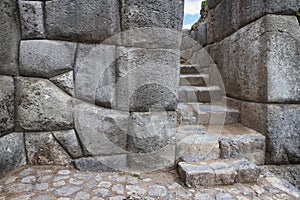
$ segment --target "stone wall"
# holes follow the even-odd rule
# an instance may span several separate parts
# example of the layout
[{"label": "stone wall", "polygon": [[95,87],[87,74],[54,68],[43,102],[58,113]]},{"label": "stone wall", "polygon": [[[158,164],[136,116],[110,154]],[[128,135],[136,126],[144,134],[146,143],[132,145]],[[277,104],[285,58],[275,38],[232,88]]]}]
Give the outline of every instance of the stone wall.
[{"label": "stone wall", "polygon": [[[117,171],[135,167],[142,161],[146,167],[155,162],[154,167],[166,167],[172,165],[175,159],[175,149],[165,143],[172,137],[169,133],[175,134],[176,120],[175,112],[178,92],[180,47],[183,12],[183,0],[127,0],[54,0],[50,1],[2,0],[0,4],[0,171],[0,178],[12,170],[25,164],[42,165],[52,164],[70,166],[74,164],[78,169],[100,171]],[[162,121],[166,122],[159,129],[159,133],[170,138],[161,138],[154,135],[147,135],[149,131],[139,127],[142,123],[155,125]],[[149,138],[155,141],[149,145]],[[143,138],[139,134],[148,136]]]},{"label": "stone wall", "polygon": [[[265,0],[208,0],[209,9],[209,21],[202,25],[204,28],[198,32],[201,36],[197,38],[201,44],[205,45],[218,67],[222,76],[225,86],[227,96],[231,98],[230,102],[234,102],[239,105],[241,112],[241,123],[266,135],[267,139],[267,164],[291,164],[300,163],[300,91],[300,55],[300,29],[296,14],[300,6],[300,0],[283,1]],[[201,38],[205,38],[205,43]]]}]

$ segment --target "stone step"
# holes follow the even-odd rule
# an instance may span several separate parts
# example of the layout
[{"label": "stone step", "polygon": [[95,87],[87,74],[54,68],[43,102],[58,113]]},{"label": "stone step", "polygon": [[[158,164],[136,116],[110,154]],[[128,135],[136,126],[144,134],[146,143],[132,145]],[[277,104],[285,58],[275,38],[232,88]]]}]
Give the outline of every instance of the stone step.
[{"label": "stone step", "polygon": [[259,167],[255,164],[251,162],[246,159],[229,159],[227,160],[220,160],[197,162],[193,163],[181,162],[178,163],[178,171],[183,182],[189,187],[198,188],[202,186],[230,185],[236,183],[252,183],[256,182],[259,176],[261,171]]},{"label": "stone step", "polygon": [[209,75],[207,74],[181,74],[180,77],[180,86],[207,86],[209,79]]},{"label": "stone step", "polygon": [[181,65],[180,72],[180,74],[193,74],[208,73],[209,71],[209,67],[207,66],[202,67],[197,65]]},{"label": "stone step", "polygon": [[180,161],[191,162],[196,162],[206,160],[238,158],[245,158],[259,165],[265,164],[265,136],[238,123],[233,124],[222,126],[217,125],[203,126],[199,125],[187,126],[181,126],[177,128],[176,152],[176,156]]},{"label": "stone step", "polygon": [[180,125],[196,125],[200,124],[204,125],[208,124],[217,125],[228,124],[237,123],[239,120],[240,115],[239,110],[227,107],[228,106],[222,105],[216,105],[197,103],[179,103],[177,109],[178,113],[178,117]]},{"label": "stone step", "polygon": [[222,99],[222,93],[221,89],[217,86],[198,87],[192,86],[180,86],[179,89],[179,102],[196,102],[209,103],[213,100],[214,101],[218,101]]}]

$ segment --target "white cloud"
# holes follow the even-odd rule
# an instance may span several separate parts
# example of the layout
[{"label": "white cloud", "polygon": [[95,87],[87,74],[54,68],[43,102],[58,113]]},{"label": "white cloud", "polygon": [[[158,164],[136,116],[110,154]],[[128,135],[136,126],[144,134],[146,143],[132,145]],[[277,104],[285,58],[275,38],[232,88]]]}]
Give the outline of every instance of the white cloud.
[{"label": "white cloud", "polygon": [[191,29],[191,28],[193,24],[185,24],[184,26],[183,24],[183,29]]},{"label": "white cloud", "polygon": [[185,4],[184,11],[185,14],[199,14],[201,9],[201,4],[202,0],[185,0]]}]

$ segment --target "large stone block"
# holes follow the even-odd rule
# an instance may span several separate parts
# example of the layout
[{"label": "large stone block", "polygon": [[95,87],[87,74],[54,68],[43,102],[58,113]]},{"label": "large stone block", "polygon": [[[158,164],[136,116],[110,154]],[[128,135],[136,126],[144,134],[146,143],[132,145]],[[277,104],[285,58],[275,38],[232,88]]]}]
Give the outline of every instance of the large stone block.
[{"label": "large stone block", "polygon": [[18,55],[19,51],[18,49],[20,38],[20,31],[18,13],[18,8],[17,1],[5,0],[0,1],[0,75],[16,75],[18,71]]},{"label": "large stone block", "polygon": [[[267,15],[246,26],[221,42],[217,45],[213,45],[210,49],[212,55],[217,63],[224,81],[227,94],[235,98],[251,101],[262,102],[298,102],[300,98],[299,92],[300,84],[298,73],[299,73],[299,49],[298,47],[300,30],[296,16],[285,16]],[[285,30],[290,29],[288,34]],[[292,52],[288,54],[283,52]]]},{"label": "large stone block", "polygon": [[116,55],[116,47],[111,45],[93,45],[79,44],[78,49],[78,53],[77,57],[74,71],[75,77],[76,98],[84,100],[91,103],[110,108],[115,100],[116,70],[116,64],[117,60]]},{"label": "large stone block", "polygon": [[169,167],[173,167],[175,163],[175,145],[168,145],[156,151],[145,153],[128,153],[127,156],[127,166],[129,170],[134,171],[152,171],[169,168]]},{"label": "large stone block", "polygon": [[[287,14],[294,15],[299,8],[300,4],[298,0],[291,0],[288,2],[277,0],[276,1],[272,0],[223,0],[213,9],[214,15],[214,26],[213,24],[214,32],[214,40],[219,41],[223,39],[235,31],[244,26],[258,19],[266,14]],[[209,2],[208,5],[213,4]],[[211,7],[215,5],[215,2]]]},{"label": "large stone block", "polygon": [[26,157],[24,145],[23,133],[12,133],[10,134],[0,138],[0,178],[2,178],[10,172],[26,164]]},{"label": "large stone block", "polygon": [[175,140],[176,134],[177,117],[175,112],[150,112],[146,113],[131,113],[131,116],[129,126],[127,146],[127,151],[135,153],[141,153],[154,152],[161,149],[170,144],[174,144]]},{"label": "large stone block", "polygon": [[17,119],[21,128],[28,131],[49,131],[54,130],[69,129],[73,128],[73,105],[72,98],[66,94],[48,80],[36,78],[29,78],[19,77],[17,85],[18,111],[18,115]]},{"label": "large stone block", "polygon": [[83,158],[76,160],[75,161],[75,165],[78,170],[83,171],[105,172],[116,172],[125,171],[127,166],[126,159],[126,154],[122,154],[124,155],[117,155],[103,156],[93,157]]},{"label": "large stone block", "polygon": [[14,85],[14,81],[12,77],[6,76],[0,76],[0,137],[8,132],[12,131],[14,127],[14,115],[15,117],[14,108],[15,104],[14,100],[14,90],[15,92]]},{"label": "large stone block", "polygon": [[74,109],[74,116],[75,128],[83,146],[84,154],[87,156],[103,156],[115,154],[120,154],[125,153],[127,141],[127,133],[128,129],[129,113],[125,112],[102,108],[84,103],[78,103]]},{"label": "large stone block", "polygon": [[43,7],[43,3],[39,1],[19,1],[19,6],[20,16],[22,35],[22,39],[40,38],[44,38],[45,36],[44,22]]},{"label": "large stone block", "polygon": [[242,104],[241,117],[241,123],[264,134],[266,137],[266,160],[267,164],[294,164],[299,163],[300,133],[300,120],[300,106],[297,104],[261,104],[257,103],[243,102]]},{"label": "large stone block", "polygon": [[116,100],[114,108],[124,110],[128,110],[136,112],[147,112],[151,110],[162,110],[173,111],[177,108],[179,79],[179,50],[150,49],[134,48],[118,47],[117,81],[116,90]]},{"label": "large stone block", "polygon": [[71,96],[74,96],[75,92],[74,82],[74,74],[73,70],[68,72],[67,72],[54,77],[49,80],[52,82],[61,89],[65,92]]},{"label": "large stone block", "polygon": [[76,48],[76,43],[65,42],[44,40],[28,40],[26,41],[22,41],[20,47],[20,75],[27,76],[32,76],[48,78],[58,75],[73,69],[74,60]]},{"label": "large stone block", "polygon": [[25,138],[26,150],[29,164],[34,165],[58,165],[71,166],[72,159],[69,156],[65,151],[55,139],[52,134],[51,132],[37,132],[35,133],[31,132],[27,132],[29,133],[25,133]]},{"label": "large stone block", "polygon": [[119,0],[56,0],[54,1],[47,1],[45,7],[46,23],[47,38],[86,42],[95,42],[99,43],[111,36],[119,32],[120,32]]},{"label": "large stone block", "polygon": [[209,8],[210,9],[214,8],[221,0],[207,0],[207,4]]},{"label": "large stone block", "polygon": [[184,0],[151,0],[147,1],[139,0],[121,0],[122,7],[121,14],[122,18],[121,23],[122,21],[122,31],[130,29],[145,27],[157,27],[174,29],[178,30],[182,29],[183,16],[184,6]]},{"label": "large stone block", "polygon": [[300,164],[300,157],[299,153],[300,147],[300,105],[268,105],[268,109],[267,116],[268,116],[267,123],[268,128],[267,141],[267,156],[266,156],[268,164]]}]

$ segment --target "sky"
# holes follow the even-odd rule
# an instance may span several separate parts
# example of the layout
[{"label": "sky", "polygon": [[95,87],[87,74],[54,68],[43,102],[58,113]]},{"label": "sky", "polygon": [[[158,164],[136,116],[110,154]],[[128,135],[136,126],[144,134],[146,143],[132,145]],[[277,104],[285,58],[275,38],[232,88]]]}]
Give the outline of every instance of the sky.
[{"label": "sky", "polygon": [[185,0],[184,15],[183,29],[190,29],[193,24],[199,19],[200,15],[201,4],[202,0]]}]

